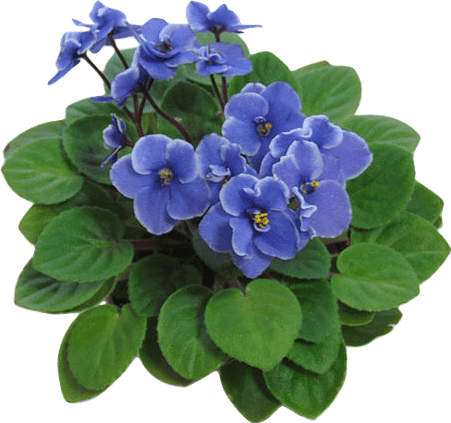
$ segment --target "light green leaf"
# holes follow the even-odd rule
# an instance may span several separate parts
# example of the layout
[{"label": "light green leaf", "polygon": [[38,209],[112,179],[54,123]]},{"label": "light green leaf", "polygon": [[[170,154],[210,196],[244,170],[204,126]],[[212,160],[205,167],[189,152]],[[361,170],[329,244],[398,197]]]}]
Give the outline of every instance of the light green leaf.
[{"label": "light green leaf", "polygon": [[253,71],[243,76],[235,76],[231,81],[229,88],[229,94],[232,95],[240,92],[247,83],[258,82],[267,86],[274,82],[281,81],[287,83],[300,95],[301,93],[301,88],[293,74],[285,64],[277,57],[273,53],[267,52],[259,52],[248,57],[252,61]]},{"label": "light green leaf", "polygon": [[172,257],[160,254],[154,254],[139,261],[133,268],[130,274],[129,283],[129,297],[138,315],[147,317],[158,316],[161,307],[170,295],[182,287],[194,284],[202,284],[202,276],[198,270],[193,266],[188,264],[180,264],[178,260]]},{"label": "light green leaf", "polygon": [[39,237],[33,261],[33,268],[58,280],[63,280],[69,282],[91,282],[108,279],[121,273],[130,265],[133,258],[133,247],[129,241],[122,239],[124,232],[124,225],[114,213],[100,208],[85,206],[71,209],[63,212],[49,223]]},{"label": "light green leaf", "polygon": [[267,387],[261,370],[247,365],[243,363],[235,360],[222,366],[219,370],[222,385],[226,394],[232,403],[243,416],[248,420],[252,422],[260,422],[266,419],[276,411],[280,407],[280,403],[271,393]]},{"label": "light green leaf", "polygon": [[375,313],[375,315],[372,321],[365,325],[359,326],[348,326],[344,325],[342,328],[342,334],[346,345],[356,347],[365,345],[377,338],[385,335],[389,333],[393,330],[395,325],[399,323],[399,322],[402,317],[402,313],[396,308]]},{"label": "light green leaf", "polygon": [[358,310],[373,311],[381,311],[396,307],[409,301],[419,294],[419,282],[414,270],[407,260],[402,255],[391,248],[383,245],[368,243],[361,243],[352,246],[343,251],[340,255],[337,262],[338,270],[342,273],[333,276],[331,280],[332,287],[340,300],[347,305]]},{"label": "light green leaf", "polygon": [[330,120],[339,123],[348,117],[354,114],[358,107],[361,97],[361,84],[358,76],[353,68],[342,66],[328,66],[324,64],[305,70],[301,68],[293,72],[296,79],[302,90],[302,112],[308,115],[327,115]]},{"label": "light green leaf", "polygon": [[75,321],[69,337],[67,352],[67,357],[71,371],[81,385],[89,389],[100,390],[109,386],[122,374],[137,355],[144,339],[146,330],[146,319],[138,317],[134,312],[130,305],[126,305],[120,310],[114,306],[104,305],[92,309],[79,315]]},{"label": "light green leaf", "polygon": [[366,140],[368,144],[373,143],[395,145],[411,153],[414,152],[420,140],[419,134],[405,123],[390,117],[375,115],[356,115],[348,118],[341,124],[342,128],[356,133]]},{"label": "light green leaf", "polygon": [[436,194],[420,183],[416,181],[415,184],[413,193],[411,198],[405,209],[408,212],[413,213],[434,224],[440,216],[442,212],[444,204],[443,200]]},{"label": "light green leaf", "polygon": [[290,260],[284,260],[276,258],[272,262],[270,269],[283,275],[301,279],[319,279],[328,277],[330,268],[330,256],[325,246],[318,238],[314,238],[293,258]]},{"label": "light green leaf", "polygon": [[265,379],[268,387],[274,396],[283,403],[286,407],[299,414],[310,419],[315,419],[329,407],[343,385],[346,373],[346,348],[342,345],[336,360],[329,370],[323,374],[316,374],[306,370],[287,360],[283,361],[272,369],[264,374]]},{"label": "light green leaf", "polygon": [[360,176],[347,182],[347,191],[350,197],[353,212],[352,225],[358,228],[369,229],[380,227],[385,225],[395,217],[405,208],[411,197],[415,182],[415,172],[413,158],[410,153],[398,147],[390,145],[373,143],[370,148],[374,155],[373,162]]},{"label": "light green leaf", "polygon": [[116,106],[114,102],[108,103],[101,103],[93,102],[90,97],[76,102],[70,105],[66,109],[65,121],[66,126],[72,125],[75,121],[89,117],[96,116],[103,116],[111,118],[111,113],[126,121],[127,127],[132,124],[124,111]]},{"label": "light green leaf", "polygon": [[29,309],[41,312],[50,313],[64,313],[77,312],[91,307],[101,302],[113,289],[115,282],[114,280],[102,281],[81,284],[56,280],[33,269],[30,263],[23,270],[20,275],[15,290],[15,301],[16,305]]},{"label": "light green leaf", "polygon": [[186,379],[200,379],[206,376],[223,364],[229,358],[211,340],[205,328],[204,321],[204,313],[207,303],[211,297],[212,293],[209,289],[201,285],[192,285],[181,289],[170,296],[161,309],[158,321],[158,339],[162,353],[172,368]]},{"label": "light green leaf", "polygon": [[73,170],[65,155],[59,138],[49,138],[47,139],[35,139],[13,150],[8,156],[2,168],[5,179],[13,191],[18,195],[31,202],[42,204],[54,204],[63,202],[74,196],[81,189],[84,179]]},{"label": "light green leaf", "polygon": [[205,323],[209,334],[215,343],[224,351],[231,356],[252,366],[264,370],[268,370],[282,360],[293,344],[299,333],[302,319],[302,312],[296,296],[286,287],[275,280],[267,279],[259,279],[247,284],[244,295],[239,289],[233,288],[220,291],[214,295],[207,305],[205,316]]},{"label": "light green leaf", "polygon": [[445,260],[450,252],[450,247],[446,241],[436,229],[433,224],[414,214],[407,212],[403,212],[385,227],[369,231],[352,231],[352,243],[369,242],[385,245],[402,254],[407,260],[415,271],[420,282],[423,282],[435,273]]}]

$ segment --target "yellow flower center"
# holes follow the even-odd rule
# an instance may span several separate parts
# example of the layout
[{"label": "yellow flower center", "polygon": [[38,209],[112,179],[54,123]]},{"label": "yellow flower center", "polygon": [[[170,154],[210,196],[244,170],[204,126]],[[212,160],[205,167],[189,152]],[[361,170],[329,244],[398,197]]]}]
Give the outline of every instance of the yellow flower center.
[{"label": "yellow flower center", "polygon": [[251,217],[252,220],[257,226],[258,227],[262,229],[267,225],[269,224],[269,220],[268,215],[267,213],[256,213],[258,214],[253,214]]},{"label": "yellow flower center", "polygon": [[167,185],[170,184],[173,179],[174,175],[172,171],[170,169],[166,168],[165,168],[161,170],[160,169],[159,176],[163,185]]}]

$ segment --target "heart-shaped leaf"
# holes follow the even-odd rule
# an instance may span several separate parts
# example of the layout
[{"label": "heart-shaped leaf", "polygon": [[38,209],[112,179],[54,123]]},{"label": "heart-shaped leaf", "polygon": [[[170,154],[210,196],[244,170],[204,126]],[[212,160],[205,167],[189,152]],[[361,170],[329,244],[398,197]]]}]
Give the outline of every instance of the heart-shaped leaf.
[{"label": "heart-shaped leaf", "polygon": [[244,295],[239,289],[233,288],[220,291],[212,297],[207,306],[205,314],[205,321],[208,332],[216,344],[224,351],[231,356],[250,365],[267,371],[283,359],[297,337],[301,326],[302,314],[299,303],[295,295],[287,288],[275,280],[265,279],[251,281],[247,286]]},{"label": "heart-shaped leaf", "polygon": [[137,355],[144,339],[146,330],[146,319],[137,316],[129,304],[120,309],[109,305],[99,306],[79,315],[75,321],[69,337],[67,352],[67,358],[72,372],[80,384],[86,388],[96,390],[104,389],[116,380],[122,374]]}]

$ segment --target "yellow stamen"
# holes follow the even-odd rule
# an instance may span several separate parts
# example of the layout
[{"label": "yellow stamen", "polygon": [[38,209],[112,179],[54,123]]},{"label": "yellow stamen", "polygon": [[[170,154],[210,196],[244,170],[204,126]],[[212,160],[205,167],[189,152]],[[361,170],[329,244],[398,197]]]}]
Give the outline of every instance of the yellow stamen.
[{"label": "yellow stamen", "polygon": [[173,172],[169,169],[163,169],[159,172],[159,176],[163,185],[167,185],[172,182],[173,176]]},{"label": "yellow stamen", "polygon": [[252,219],[257,226],[262,229],[263,228],[267,225],[269,224],[268,214],[266,213],[258,213],[260,214],[256,214],[252,215]]}]

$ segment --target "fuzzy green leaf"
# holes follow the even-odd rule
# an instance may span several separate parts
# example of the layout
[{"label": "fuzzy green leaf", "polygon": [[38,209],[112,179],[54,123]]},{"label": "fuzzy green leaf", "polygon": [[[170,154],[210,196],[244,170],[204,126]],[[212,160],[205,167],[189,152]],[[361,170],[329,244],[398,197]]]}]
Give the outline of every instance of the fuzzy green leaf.
[{"label": "fuzzy green leaf", "polygon": [[442,212],[444,204],[443,200],[436,194],[420,183],[416,181],[415,184],[413,193],[411,198],[405,209],[408,212],[413,213],[434,224],[440,216]]}]

